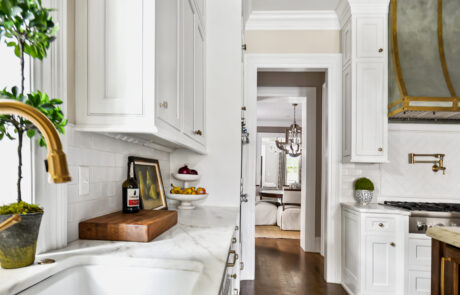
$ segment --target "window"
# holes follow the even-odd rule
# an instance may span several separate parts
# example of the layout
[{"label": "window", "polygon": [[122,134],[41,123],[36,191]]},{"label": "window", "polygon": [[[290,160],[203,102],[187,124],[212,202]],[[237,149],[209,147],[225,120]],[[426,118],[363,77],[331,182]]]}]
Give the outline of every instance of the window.
[{"label": "window", "polygon": [[[17,198],[17,182],[18,170],[17,141],[12,141],[6,138],[0,141],[0,176],[1,182],[0,205],[8,203],[15,202]],[[16,85],[20,86],[20,64],[19,59],[15,56],[11,47],[7,47],[1,39],[0,46],[0,89],[9,88]],[[31,151],[31,147],[30,140],[25,136],[22,152],[23,158],[23,168],[22,191],[23,200],[27,202],[31,202],[32,194]],[[25,70],[26,68],[26,92],[30,87],[30,64],[26,58]]]},{"label": "window", "polygon": [[286,157],[285,171],[286,175],[285,181],[285,185],[290,185],[295,183],[300,184],[301,166],[301,156],[295,157],[293,157],[287,154]]}]

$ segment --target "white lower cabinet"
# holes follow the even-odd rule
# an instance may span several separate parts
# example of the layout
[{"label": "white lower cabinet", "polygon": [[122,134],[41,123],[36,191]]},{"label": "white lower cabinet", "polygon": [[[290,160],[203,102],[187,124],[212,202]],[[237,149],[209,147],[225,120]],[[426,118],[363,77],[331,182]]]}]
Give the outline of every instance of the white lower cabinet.
[{"label": "white lower cabinet", "polygon": [[425,234],[409,234],[408,240],[407,261],[406,294],[411,295],[427,295],[431,294],[431,238],[426,236]]},{"label": "white lower cabinet", "polygon": [[342,284],[349,293],[354,295],[363,294],[406,294],[404,288],[404,279],[406,239],[408,224],[408,216],[395,214],[386,214],[364,213],[344,208],[342,212]]},{"label": "white lower cabinet", "polygon": [[135,0],[131,1],[115,0],[82,0],[75,3],[75,66],[76,128],[81,131],[117,134],[173,148],[186,148],[201,153],[206,153],[205,126],[205,50],[204,11],[198,12],[197,4],[204,8],[204,1],[184,0]]},{"label": "white lower cabinet", "polygon": [[239,226],[237,225],[233,234],[229,250],[225,271],[222,280],[221,285],[221,289],[218,295],[239,295],[240,291],[240,285],[241,263],[241,248],[240,233]]}]

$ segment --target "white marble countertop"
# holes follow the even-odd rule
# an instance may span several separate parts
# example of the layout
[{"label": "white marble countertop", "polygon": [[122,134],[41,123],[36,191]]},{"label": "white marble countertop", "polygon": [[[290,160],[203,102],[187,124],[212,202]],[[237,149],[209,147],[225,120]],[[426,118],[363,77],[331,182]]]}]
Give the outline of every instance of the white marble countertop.
[{"label": "white marble countertop", "polygon": [[432,227],[427,229],[426,235],[432,238],[453,246],[460,248],[460,227]]},{"label": "white marble countertop", "polygon": [[408,210],[403,209],[384,205],[375,203],[373,203],[366,205],[361,205],[357,203],[349,202],[347,203],[341,203],[342,207],[361,213],[370,213],[385,214],[389,214],[410,215],[410,211]]},{"label": "white marble countertop", "polygon": [[[202,266],[202,272],[193,290],[192,295],[216,295],[219,290],[222,277],[225,269],[228,252],[238,215],[238,209],[233,207],[200,207],[193,210],[179,210],[178,219],[178,224],[149,243],[121,242],[80,240],[74,241],[64,248],[50,252],[38,255],[36,259],[36,264],[23,268],[10,270],[0,269],[0,295],[14,294],[27,288],[69,267],[73,263],[78,264],[78,258],[97,256],[124,258],[131,257],[137,260],[144,259],[150,264],[152,260],[161,259],[161,263],[166,269],[169,259],[171,267],[178,266],[182,260],[191,261]],[[38,265],[37,262],[46,258],[56,259],[56,263],[45,265]]]}]

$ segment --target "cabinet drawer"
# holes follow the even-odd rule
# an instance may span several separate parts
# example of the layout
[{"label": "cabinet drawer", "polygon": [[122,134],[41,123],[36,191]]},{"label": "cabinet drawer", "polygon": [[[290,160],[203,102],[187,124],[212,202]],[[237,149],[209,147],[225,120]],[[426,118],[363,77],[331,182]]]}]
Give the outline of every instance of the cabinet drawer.
[{"label": "cabinet drawer", "polygon": [[408,292],[409,295],[430,295],[431,293],[431,272],[429,271],[409,271],[408,276],[408,284],[407,288]]},{"label": "cabinet drawer", "polygon": [[386,232],[390,233],[395,231],[395,220],[394,218],[374,217],[367,217],[365,220],[365,227],[367,232],[374,232],[372,233],[381,232]]},{"label": "cabinet drawer", "polygon": [[408,259],[409,267],[412,268],[417,267],[415,268],[425,267],[430,270],[431,264],[431,239],[427,237],[415,238],[409,237],[408,248]]}]

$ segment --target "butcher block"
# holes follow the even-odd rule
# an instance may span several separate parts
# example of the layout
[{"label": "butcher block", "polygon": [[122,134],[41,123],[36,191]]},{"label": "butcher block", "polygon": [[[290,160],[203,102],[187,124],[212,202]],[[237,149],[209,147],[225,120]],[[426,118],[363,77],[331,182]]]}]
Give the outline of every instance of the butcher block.
[{"label": "butcher block", "polygon": [[121,212],[117,212],[87,220],[79,223],[79,239],[98,240],[122,241],[143,242],[149,242],[162,233],[169,229],[177,223],[178,218],[177,211],[167,210],[141,210],[140,212],[128,214]]}]

